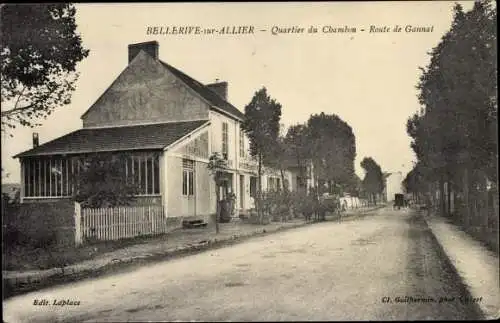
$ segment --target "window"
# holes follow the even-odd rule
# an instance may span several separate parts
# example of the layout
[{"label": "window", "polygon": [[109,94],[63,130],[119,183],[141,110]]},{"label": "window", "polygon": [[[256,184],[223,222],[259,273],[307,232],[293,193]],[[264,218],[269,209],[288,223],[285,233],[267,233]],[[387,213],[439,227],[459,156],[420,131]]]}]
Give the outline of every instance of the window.
[{"label": "window", "polygon": [[193,196],[194,194],[194,162],[193,160],[183,159],[183,167],[182,194],[185,196]]},{"label": "window", "polygon": [[188,174],[188,183],[189,185],[188,194],[192,196],[193,194],[194,196],[194,172],[192,171],[191,170]]},{"label": "window", "polygon": [[127,181],[138,185],[139,191],[138,195],[156,195],[160,194],[159,154],[139,154],[137,155],[131,155],[126,164],[126,170],[125,170]]},{"label": "window", "polygon": [[67,197],[72,195],[73,189],[73,160],[60,157],[27,159],[23,160],[24,184],[24,197]]},{"label": "window", "polygon": [[274,177],[268,177],[268,185],[267,190],[270,191],[277,191],[281,189],[280,180],[280,178]]},{"label": "window", "polygon": [[183,178],[182,193],[184,196],[188,195],[188,172],[187,170],[183,170]]},{"label": "window", "polygon": [[222,125],[222,155],[224,159],[228,159],[228,124],[227,122],[223,122]]},{"label": "window", "polygon": [[153,177],[151,183],[151,192],[154,194],[159,194],[160,192],[160,183],[159,164],[159,158],[154,158],[153,160],[152,158],[152,162],[151,166],[154,171],[153,173]]},{"label": "window", "polygon": [[[58,157],[52,157],[48,158],[26,159],[23,162],[24,180],[24,197],[67,197],[72,195],[74,190],[75,178],[78,174],[82,166],[77,159]],[[139,195],[155,195],[160,194],[159,161],[159,155],[155,154],[141,154],[139,155],[131,155],[125,165],[125,175],[128,182],[138,184],[139,188]]]},{"label": "window", "polygon": [[244,131],[240,128],[239,146],[239,151],[240,157],[244,157],[245,156],[244,139]]},{"label": "window", "polygon": [[256,196],[257,188],[257,178],[255,177],[250,177],[250,195],[251,197],[255,197]]}]

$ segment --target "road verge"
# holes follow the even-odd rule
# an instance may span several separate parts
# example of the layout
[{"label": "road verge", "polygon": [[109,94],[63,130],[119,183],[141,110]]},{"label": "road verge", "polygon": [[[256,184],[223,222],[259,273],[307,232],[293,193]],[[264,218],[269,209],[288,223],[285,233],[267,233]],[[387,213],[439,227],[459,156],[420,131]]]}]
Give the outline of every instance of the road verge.
[{"label": "road verge", "polygon": [[435,241],[457,275],[461,280],[466,290],[472,299],[477,301],[476,303],[484,319],[498,319],[500,316],[500,300],[498,254],[496,255],[478,242],[441,217],[432,214],[427,216],[422,216],[428,227]]}]

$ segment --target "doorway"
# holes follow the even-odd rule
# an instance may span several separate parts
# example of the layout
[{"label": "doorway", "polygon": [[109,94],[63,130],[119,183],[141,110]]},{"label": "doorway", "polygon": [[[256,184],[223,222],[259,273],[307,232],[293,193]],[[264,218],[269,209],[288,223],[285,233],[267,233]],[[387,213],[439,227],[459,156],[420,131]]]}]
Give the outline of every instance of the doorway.
[{"label": "doorway", "polygon": [[196,201],[195,196],[195,172],[194,161],[185,159],[183,160],[182,181],[182,210],[183,216],[192,216],[196,215],[195,205]]}]

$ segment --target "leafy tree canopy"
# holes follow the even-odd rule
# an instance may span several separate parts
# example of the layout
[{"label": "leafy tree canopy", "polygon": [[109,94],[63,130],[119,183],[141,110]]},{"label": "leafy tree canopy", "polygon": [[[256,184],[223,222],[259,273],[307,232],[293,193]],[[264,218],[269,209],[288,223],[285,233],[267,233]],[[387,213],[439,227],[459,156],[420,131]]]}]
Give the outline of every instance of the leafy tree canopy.
[{"label": "leafy tree canopy", "polygon": [[369,157],[365,157],[361,162],[361,167],[365,170],[366,174],[362,182],[364,191],[370,194],[379,194],[383,192],[385,184],[384,177],[383,173],[380,166],[378,164],[373,158]]},{"label": "leafy tree canopy", "polygon": [[343,184],[349,184],[352,180],[354,176],[354,162],[356,155],[355,137],[351,127],[344,121],[334,114],[328,115],[323,113],[312,115],[309,119],[307,124],[308,140],[312,151],[311,155],[315,165],[315,168],[319,176],[326,180],[332,181]]},{"label": "leafy tree canopy", "polygon": [[56,107],[69,104],[77,76],[76,64],[88,56],[88,50],[83,48],[81,38],[76,32],[75,14],[76,10],[72,4],[62,3],[60,4],[7,4],[1,6],[1,38],[0,43],[2,123],[2,129],[6,126],[12,128],[19,124],[23,126],[37,127],[39,118],[46,118]]},{"label": "leafy tree canopy", "polygon": [[265,87],[264,87],[255,93],[250,103],[245,108],[245,119],[242,125],[243,129],[250,139],[250,152],[252,156],[256,156],[260,155],[264,158],[268,157],[271,153],[275,144],[279,136],[281,113],[281,104],[269,96]]},{"label": "leafy tree canopy", "polygon": [[460,4],[454,6],[454,18],[450,30],[442,37],[441,42],[428,54],[432,57],[427,68],[421,68],[422,73],[417,88],[419,92],[419,100],[423,108],[421,112],[412,116],[407,123],[407,131],[412,140],[411,146],[417,157],[421,169],[426,169],[424,173],[435,180],[444,174],[450,176],[467,167],[483,171],[491,181],[496,182],[498,150],[497,143],[497,79],[496,56],[497,51],[496,36],[496,11],[492,6],[491,1],[476,1],[471,11],[465,12]]}]

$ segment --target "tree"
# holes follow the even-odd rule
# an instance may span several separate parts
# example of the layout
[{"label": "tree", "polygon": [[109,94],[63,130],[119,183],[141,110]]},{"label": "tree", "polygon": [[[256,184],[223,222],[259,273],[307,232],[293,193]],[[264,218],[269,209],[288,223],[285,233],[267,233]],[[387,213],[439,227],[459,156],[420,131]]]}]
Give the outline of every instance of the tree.
[{"label": "tree", "polygon": [[453,187],[467,191],[474,187],[485,187],[488,180],[495,184],[498,179],[497,161],[498,157],[497,136],[498,129],[497,122],[496,11],[492,8],[491,1],[476,1],[470,12],[464,12],[460,4],[454,6],[454,18],[450,29],[442,38],[440,43],[430,52],[431,59],[427,68],[421,68],[422,73],[417,88],[419,92],[418,98],[423,108],[420,113],[414,115],[407,121],[407,131],[412,139],[412,147],[418,159],[420,179],[430,184],[439,180],[442,193],[446,182]]},{"label": "tree", "polygon": [[288,149],[284,142],[284,138],[280,136],[277,138],[275,147],[270,153],[267,159],[267,166],[275,168],[280,170],[280,174],[283,185],[284,190],[288,190],[286,183],[285,173],[286,166],[288,162]]},{"label": "tree", "polygon": [[307,125],[307,130],[308,144],[311,148],[311,155],[317,180],[316,183],[327,183],[330,192],[336,191],[338,195],[347,187],[351,185],[355,174],[354,169],[354,161],[356,154],[355,137],[350,126],[335,114],[329,115],[322,113],[313,115],[309,119]]},{"label": "tree", "polygon": [[345,192],[349,193],[351,197],[359,197],[362,190],[362,181],[357,174],[354,173],[351,177],[349,181],[346,183]]},{"label": "tree", "polygon": [[89,51],[83,48],[80,36],[76,32],[75,14],[76,10],[72,4],[62,3],[60,4],[6,4],[1,7],[1,24],[2,33],[0,44],[1,78],[1,102],[2,130],[6,131],[4,126],[14,129],[17,125],[34,127],[40,125],[38,119],[47,117],[57,107],[69,104],[77,77],[76,64],[87,57]]},{"label": "tree", "polygon": [[417,163],[409,173],[408,173],[403,181],[403,186],[406,192],[413,194],[414,198],[418,204],[420,201],[422,196],[420,196],[426,192],[426,183],[424,175],[424,171],[421,165]]},{"label": "tree", "polygon": [[216,194],[216,211],[215,220],[216,234],[220,233],[219,232],[219,227],[220,207],[219,203],[220,197],[220,188],[223,182],[224,174],[228,167],[227,165],[227,161],[220,156],[216,151],[210,156],[208,166],[207,166],[211,174],[215,184]]},{"label": "tree", "polygon": [[369,199],[376,205],[376,195],[382,193],[384,189],[384,177],[381,168],[373,158],[369,157],[365,157],[360,163],[361,167],[365,170],[365,176],[362,182],[364,191],[368,194]]},{"label": "tree", "polygon": [[[262,172],[263,163],[268,163],[272,162],[273,155],[273,151],[277,145],[280,130],[281,104],[269,96],[265,87],[255,93],[250,103],[245,106],[245,119],[242,125],[242,128],[249,138],[250,142],[250,152],[251,156],[256,157],[258,161],[258,186],[259,190],[258,195],[262,194]],[[259,216],[263,217],[259,203],[259,198],[256,198],[256,205]]]},{"label": "tree", "polygon": [[128,157],[124,154],[104,154],[103,153],[82,157],[78,160],[79,168],[76,178],[76,187],[74,200],[82,204],[82,206],[91,208],[110,207],[125,205],[129,205],[135,198],[139,191],[139,188],[137,184],[127,180],[126,173],[126,162]]},{"label": "tree", "polygon": [[294,159],[294,163],[296,163],[302,183],[299,183],[299,186],[305,186],[306,175],[305,171],[306,171],[308,162],[311,158],[311,151],[309,145],[307,124],[298,124],[290,127],[289,128],[283,141],[288,151],[289,156]]},{"label": "tree", "polygon": [[453,173],[460,164],[469,164],[472,168],[485,170],[494,182],[497,178],[496,164],[497,158],[497,115],[496,26],[496,14],[488,1],[477,1],[471,11],[464,13],[462,8],[458,3],[454,9],[454,20],[450,30],[443,37],[441,42],[431,52],[431,62],[422,72],[418,86],[420,102],[425,108],[420,116],[413,116],[411,121],[415,128],[408,132],[414,140],[413,144],[418,158],[434,169],[445,167],[442,171]]}]

